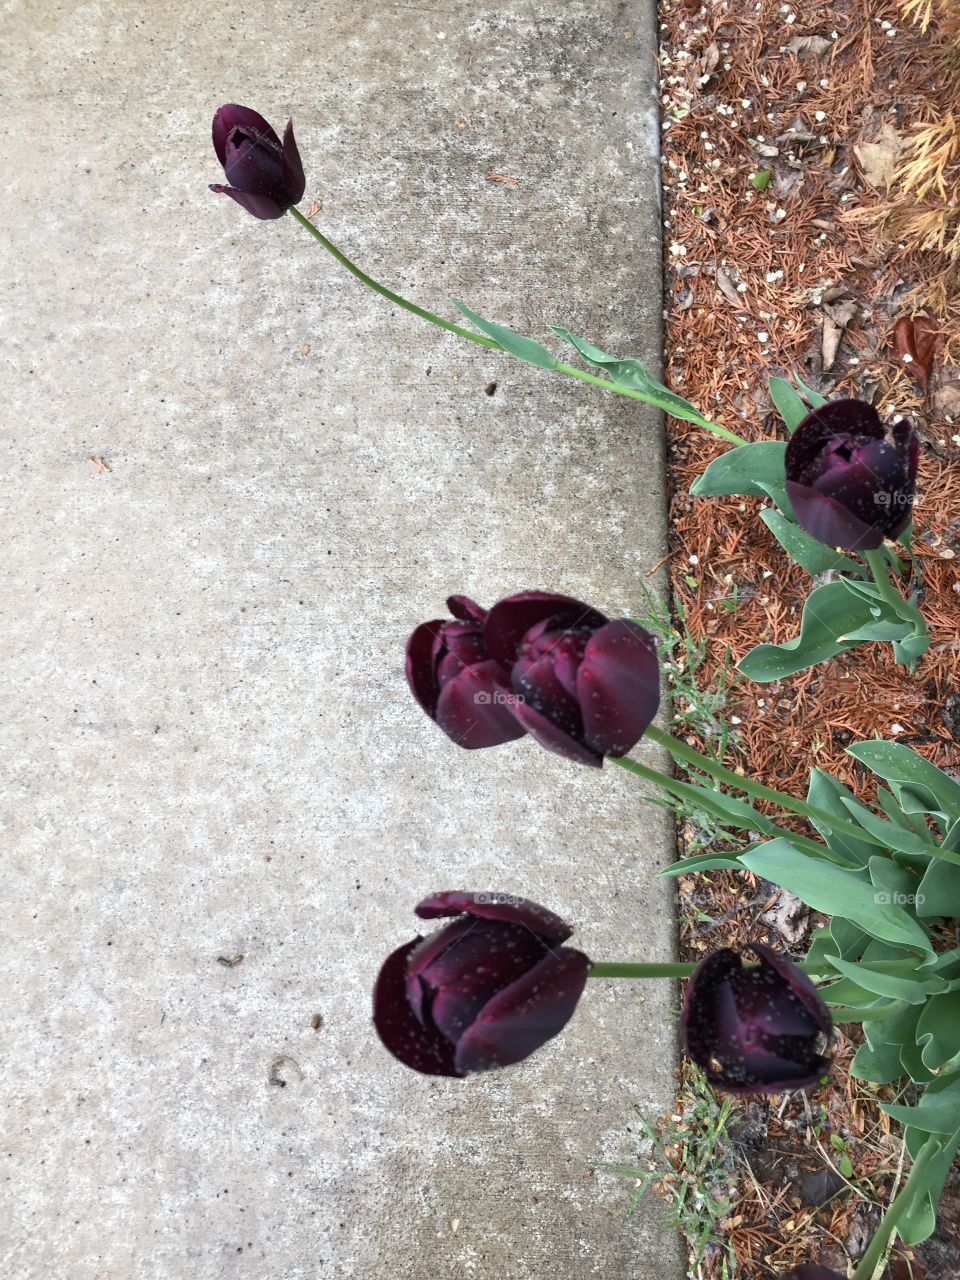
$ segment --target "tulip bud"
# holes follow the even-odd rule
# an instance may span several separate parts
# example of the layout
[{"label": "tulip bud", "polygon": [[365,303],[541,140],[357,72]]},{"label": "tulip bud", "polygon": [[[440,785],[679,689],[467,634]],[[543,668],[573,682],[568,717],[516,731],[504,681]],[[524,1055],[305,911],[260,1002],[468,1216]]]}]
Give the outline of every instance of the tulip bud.
[{"label": "tulip bud", "polygon": [[872,406],[856,399],[834,401],[812,411],[800,422],[787,444],[785,459],[786,487],[797,521],[809,533],[826,544],[851,550],[876,550],[886,537],[896,539],[910,523],[915,492],[919,444],[912,426],[904,420],[886,429]]},{"label": "tulip bud", "polygon": [[681,1032],[686,1053],[705,1070],[709,1084],[732,1093],[758,1092],[773,1093],[814,1085],[830,1068],[834,1047],[833,1024],[829,1013],[814,984],[792,961],[760,943],[744,946],[761,961],[756,968],[744,969],[740,953],[724,947],[708,956],[687,980],[681,1019]]},{"label": "tulip bud", "polygon": [[526,899],[496,894],[453,891],[430,895],[414,909],[422,919],[457,917],[427,938],[418,937],[394,951],[383,965],[373,990],[373,1024],[386,1048],[404,1064],[424,1074],[459,1076],[518,1063],[559,1033],[571,1017],[585,985],[591,961],[581,952],[561,945],[572,933],[570,926],[549,911]]},{"label": "tulip bud", "polygon": [[228,195],[255,217],[265,220],[278,218],[302,199],[305,188],[305,176],[293,132],[292,121],[288,121],[282,143],[273,129],[261,115],[252,109],[235,104],[228,104],[218,108],[213,121],[213,143],[229,185],[211,184],[211,191]]},{"label": "tulip bud", "polygon": [[451,597],[447,605],[463,625],[434,621],[417,628],[407,646],[407,679],[418,702],[452,739],[469,748],[495,745],[528,732],[547,749],[583,764],[600,767],[605,756],[623,756],[633,748],[653,719],[659,703],[659,668],[653,639],[640,625],[626,619],[613,620],[575,599],[554,593],[529,591],[500,600],[488,613],[463,597]]}]

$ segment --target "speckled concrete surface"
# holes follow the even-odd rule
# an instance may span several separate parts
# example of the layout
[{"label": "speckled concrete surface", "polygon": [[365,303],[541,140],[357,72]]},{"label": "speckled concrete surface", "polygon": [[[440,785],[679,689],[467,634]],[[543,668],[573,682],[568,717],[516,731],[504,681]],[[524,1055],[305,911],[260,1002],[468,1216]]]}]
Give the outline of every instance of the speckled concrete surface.
[{"label": "speckled concrete surface", "polygon": [[279,125],[292,113],[322,227],[370,270],[441,310],[449,293],[543,338],[551,320],[657,365],[661,307],[653,8],[647,3],[360,5],[7,2],[0,18],[8,184],[3,311],[2,837],[0,1270],[7,1280],[383,1277],[488,1280],[679,1277],[679,1247],[651,1203],[622,1225],[630,1183],[585,1171],[590,1161],[637,1158],[635,1107],[651,1118],[671,1105],[675,1038],[670,985],[592,983],[565,1036],[510,1072],[463,1082],[428,1080],[406,1071],[384,1053],[369,1026],[369,989],[383,955],[413,934],[412,904],[428,891],[452,886],[528,894],[578,923],[574,943],[598,958],[672,957],[670,895],[652,873],[672,857],[667,827],[618,770],[580,770],[524,741],[483,753],[457,752],[415,706],[401,677],[403,640],[455,590],[485,601],[535,585],[577,594],[615,613],[639,606],[638,579],[664,552],[662,429],[657,413],[447,338],[362,291],[290,219],[260,225],[205,186],[217,177],[208,124],[219,102],[248,101]]}]

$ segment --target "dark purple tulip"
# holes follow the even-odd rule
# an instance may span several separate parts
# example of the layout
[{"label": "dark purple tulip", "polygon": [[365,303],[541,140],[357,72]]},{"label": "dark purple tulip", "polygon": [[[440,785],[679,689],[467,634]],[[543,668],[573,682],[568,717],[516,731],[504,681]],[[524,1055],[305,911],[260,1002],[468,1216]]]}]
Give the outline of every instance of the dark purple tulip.
[{"label": "dark purple tulip", "polygon": [[218,108],[213,121],[213,142],[217,156],[224,169],[228,185],[211,184],[211,191],[228,195],[255,217],[265,220],[278,218],[302,199],[305,188],[305,176],[293,132],[292,121],[288,121],[282,143],[273,129],[259,113],[242,105],[228,104]]},{"label": "dark purple tulip", "polygon": [[760,961],[758,968],[744,969],[740,952],[725,948],[712,953],[695,969],[686,986],[681,1017],[681,1032],[686,1052],[706,1073],[709,1084],[732,1093],[760,1092],[774,1093],[811,1086],[830,1070],[834,1045],[832,1019],[814,984],[793,962],[761,943],[744,946]]},{"label": "dark purple tulip", "polygon": [[447,605],[460,623],[434,621],[420,625],[407,646],[407,678],[414,695],[427,712],[453,740],[467,747],[491,746],[528,733],[549,750],[583,764],[601,767],[604,756],[624,756],[635,746],[654,717],[659,703],[659,668],[653,639],[640,625],[628,620],[613,620],[580,601],[554,593],[531,591],[507,597],[487,612],[464,597],[450,597]]},{"label": "dark purple tulip", "polygon": [[846,1277],[835,1271],[812,1263],[805,1263],[782,1276],[780,1280],[846,1280]]},{"label": "dark purple tulip", "polygon": [[518,1063],[559,1033],[572,1016],[585,984],[591,962],[581,951],[561,946],[573,930],[550,911],[528,900],[505,895],[451,891],[430,895],[414,909],[422,919],[457,917],[424,939],[419,936],[392,953],[384,963],[373,990],[373,1021],[386,1048],[404,1064],[424,1074],[460,1076]]},{"label": "dark purple tulip", "polygon": [[851,550],[871,550],[880,547],[885,537],[895,539],[910,523],[915,493],[919,443],[912,426],[904,420],[887,429],[872,406],[855,398],[831,402],[811,412],[800,423],[787,444],[785,460],[786,488],[797,520],[805,530],[826,544]]}]

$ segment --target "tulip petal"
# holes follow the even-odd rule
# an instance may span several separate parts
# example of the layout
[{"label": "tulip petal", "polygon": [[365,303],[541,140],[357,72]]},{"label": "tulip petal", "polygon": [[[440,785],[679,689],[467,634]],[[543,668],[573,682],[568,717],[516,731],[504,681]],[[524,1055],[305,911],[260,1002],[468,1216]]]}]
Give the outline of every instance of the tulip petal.
[{"label": "tulip petal", "polygon": [[484,626],[484,636],[488,653],[506,667],[512,666],[525,633],[538,623],[550,618],[556,618],[556,629],[584,628],[593,629],[603,626],[607,621],[606,617],[586,604],[567,596],[541,591],[527,591],[505,598],[494,605],[487,616]]},{"label": "tulip petal", "polygon": [[596,767],[602,767],[603,759],[602,755],[597,754],[581,742],[571,736],[528,703],[518,702],[513,709],[516,718],[527,732],[544,748],[575,762]]},{"label": "tulip petal", "polygon": [[552,949],[548,943],[521,925],[466,917],[468,930],[420,973],[419,980],[428,994],[425,1005],[434,1026],[448,1039],[456,1043],[472,1024],[482,1008],[498,993],[536,967]]},{"label": "tulip petal", "polygon": [[577,674],[577,694],[583,721],[583,736],[587,745],[602,755],[623,756],[635,746],[655,716],[660,701],[660,676],[658,659],[652,636],[638,624],[624,619],[609,622],[594,633],[589,640]]},{"label": "tulip petal", "polygon": [[488,611],[464,595],[455,595],[447,597],[447,608],[454,617],[463,621],[484,622]]},{"label": "tulip petal", "polygon": [[[581,740],[583,736],[583,719],[575,692],[569,691],[560,674],[569,675],[569,667],[578,665],[588,637],[582,633],[573,635],[575,653],[570,653],[567,643],[572,633],[550,631],[530,647],[525,638],[511,672],[512,687],[519,699],[574,739]],[[567,662],[563,659],[567,648]]]},{"label": "tulip petal", "polygon": [[435,646],[445,624],[443,620],[430,620],[418,626],[409,638],[406,648],[406,676],[409,687],[415,698],[430,718],[434,718],[440,690],[436,676],[434,658]]},{"label": "tulip petal", "polygon": [[590,962],[586,955],[574,949],[560,948],[547,956],[535,967],[491,999],[456,1045],[455,1064],[459,1072],[482,1071],[514,1064],[524,1059],[560,1032],[572,1016],[586,983]]},{"label": "tulip petal", "polygon": [[467,916],[441,928],[419,941],[410,955],[406,968],[405,987],[407,997],[418,1021],[425,1026],[429,1020],[429,1009],[425,989],[420,976],[449,948],[457,943],[469,930],[473,923]]},{"label": "tulip petal", "polygon": [[263,195],[252,195],[221,184],[210,184],[210,189],[217,193],[226,194],[232,198],[248,212],[257,218],[263,220],[272,220],[282,217],[285,211],[271,197]]},{"label": "tulip petal", "polygon": [[497,745],[522,737],[525,731],[516,718],[514,696],[506,682],[505,673],[496,662],[489,660],[464,669],[460,674],[446,683],[440,691],[434,718],[439,727],[457,744],[467,749],[480,749]]},{"label": "tulip petal", "polygon": [[262,115],[250,108],[237,104],[225,104],[218,109],[214,116],[212,130],[213,143],[219,162],[224,166],[226,157],[226,141],[231,131],[238,127],[248,130],[253,134],[258,134],[280,147],[280,140],[272,128]]},{"label": "tulip petal", "polygon": [[282,176],[282,158],[279,152],[239,130],[235,130],[228,137],[226,147],[225,175],[229,184],[250,195],[269,196],[279,204],[284,202],[285,194]]},{"label": "tulip petal", "polygon": [[289,119],[286,127],[282,147],[282,179],[287,198],[292,206],[302,199],[305,189],[305,175],[299,151],[294,137],[292,119]]},{"label": "tulip petal", "polygon": [[490,892],[442,891],[426,897],[415,908],[416,914],[423,919],[441,918],[466,913],[486,919],[522,925],[542,938],[554,942],[563,942],[572,935],[572,927],[551,911],[528,899]]},{"label": "tulip petal", "polygon": [[434,1029],[423,1026],[417,1021],[406,997],[404,980],[408,957],[419,942],[419,938],[400,947],[389,956],[380,971],[373,991],[373,1021],[380,1039],[391,1054],[404,1064],[421,1073],[431,1075],[459,1076],[465,1074],[455,1066],[454,1046]]},{"label": "tulip petal", "polygon": [[879,526],[866,524],[832,497],[788,479],[786,487],[797,521],[811,535],[827,545],[850,550],[863,550],[876,549],[882,545],[884,534]]}]

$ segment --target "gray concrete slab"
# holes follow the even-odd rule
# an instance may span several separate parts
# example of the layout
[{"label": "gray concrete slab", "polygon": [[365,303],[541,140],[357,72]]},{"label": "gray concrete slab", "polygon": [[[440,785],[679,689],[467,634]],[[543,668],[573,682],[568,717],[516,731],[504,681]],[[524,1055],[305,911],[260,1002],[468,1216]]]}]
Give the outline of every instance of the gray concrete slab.
[{"label": "gray concrete slab", "polygon": [[[575,942],[599,959],[672,956],[670,892],[652,873],[672,857],[668,826],[618,770],[580,770],[524,741],[484,753],[457,752],[414,706],[401,676],[405,636],[456,590],[485,601],[535,585],[577,594],[615,613],[639,605],[638,579],[664,552],[662,426],[657,413],[448,339],[362,291],[290,220],[260,225],[205,187],[217,177],[208,124],[219,102],[247,101],[279,125],[292,113],[323,227],[365,266],[430,306],[456,293],[489,316],[543,334],[551,320],[658,364],[661,302],[653,7],[647,3],[374,4],[9,2],[4,6],[0,41],[7,123],[3,373],[3,860],[0,1271],[13,1278],[416,1277],[420,1280],[680,1276],[679,1246],[652,1204],[621,1225],[630,1184],[584,1171],[589,1162],[637,1157],[635,1107],[650,1118],[671,1105],[675,1041],[668,984],[592,984],[565,1036],[510,1072],[463,1082],[422,1079],[389,1059],[370,1030],[369,991],[381,958],[413,932],[412,904],[427,891],[456,886],[528,894],[578,923]],[[281,1089],[267,1079],[280,1054],[296,1061]]]}]

